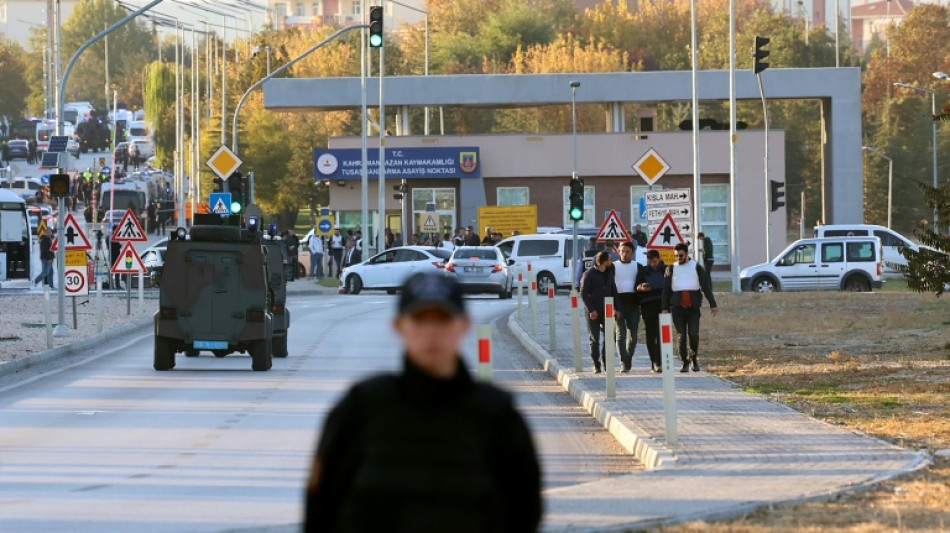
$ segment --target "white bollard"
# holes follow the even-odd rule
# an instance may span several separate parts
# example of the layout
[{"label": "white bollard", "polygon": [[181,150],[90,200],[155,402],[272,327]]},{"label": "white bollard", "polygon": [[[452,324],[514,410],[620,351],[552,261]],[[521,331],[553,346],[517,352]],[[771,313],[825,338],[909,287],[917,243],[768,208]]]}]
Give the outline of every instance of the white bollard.
[{"label": "white bollard", "polygon": [[576,290],[572,288],[571,293],[572,318],[573,334],[574,360],[575,372],[583,372],[580,318],[579,297]]},{"label": "white bollard", "polygon": [[532,266],[530,262],[528,264],[528,277],[530,281],[530,291],[528,295],[529,304],[530,322],[531,332],[532,336],[537,336],[537,319],[536,315],[537,311],[537,281],[532,271]]},{"label": "white bollard", "polygon": [[552,355],[557,350],[556,323],[556,312],[555,291],[554,287],[549,287],[548,292],[549,331],[549,336],[550,340],[549,342]]},{"label": "white bollard", "polygon": [[479,360],[478,361],[477,376],[483,381],[491,381],[493,372],[491,353],[491,325],[480,325],[477,327]]},{"label": "white bollard", "polygon": [[523,288],[524,278],[523,273],[520,268],[518,274],[517,297],[518,295],[517,312],[518,320],[523,323]]},{"label": "white bollard", "polygon": [[137,313],[141,315],[144,311],[144,274],[141,270],[138,273],[138,306]]},{"label": "white bollard", "polygon": [[614,306],[614,302],[612,297],[605,298],[604,335],[604,339],[606,366],[606,389],[608,398],[612,398],[616,396],[615,368],[615,356],[616,342],[614,336],[615,329]]},{"label": "white bollard", "polygon": [[102,292],[103,292],[102,285],[102,276],[96,275],[96,307],[97,329],[97,333],[102,333],[103,329],[103,315]]},{"label": "white bollard", "polygon": [[672,446],[676,445],[678,441],[677,418],[677,409],[675,391],[675,368],[673,344],[673,327],[671,314],[662,312],[659,316],[662,370],[663,374],[664,408],[666,420],[666,427],[667,443]]},{"label": "white bollard", "polygon": [[44,285],[44,299],[45,315],[46,337],[48,350],[49,349],[53,348],[53,339],[52,316],[49,285]]}]

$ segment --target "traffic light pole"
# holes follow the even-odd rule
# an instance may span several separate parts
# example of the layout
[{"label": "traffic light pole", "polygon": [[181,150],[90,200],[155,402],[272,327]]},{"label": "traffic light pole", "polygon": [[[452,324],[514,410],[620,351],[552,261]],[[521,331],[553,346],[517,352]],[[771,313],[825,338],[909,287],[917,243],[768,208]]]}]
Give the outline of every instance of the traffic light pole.
[{"label": "traffic light pole", "polygon": [[771,229],[772,227],[771,214],[772,207],[771,202],[771,186],[769,176],[769,118],[767,100],[765,95],[762,74],[758,73],[756,77],[758,81],[763,108],[764,118],[764,168],[765,202],[764,202],[766,218],[766,255],[765,262],[771,261]]},{"label": "traffic light pole", "polygon": [[[377,234],[377,250],[380,250],[385,240],[385,158],[386,123],[384,95],[385,59],[385,45],[383,44],[379,49],[379,140],[378,189],[378,211]],[[408,243],[408,228],[404,228],[404,244]]]}]

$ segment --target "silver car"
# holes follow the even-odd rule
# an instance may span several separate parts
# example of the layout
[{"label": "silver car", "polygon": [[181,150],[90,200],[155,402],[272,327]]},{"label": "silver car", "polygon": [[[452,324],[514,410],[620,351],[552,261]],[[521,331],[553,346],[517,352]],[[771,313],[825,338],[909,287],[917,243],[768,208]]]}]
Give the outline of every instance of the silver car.
[{"label": "silver car", "polygon": [[505,257],[501,250],[495,247],[483,246],[464,246],[456,249],[445,266],[445,275],[455,277],[462,285],[465,291],[471,293],[494,293],[503,299],[511,298],[514,279],[510,267],[514,262]]}]

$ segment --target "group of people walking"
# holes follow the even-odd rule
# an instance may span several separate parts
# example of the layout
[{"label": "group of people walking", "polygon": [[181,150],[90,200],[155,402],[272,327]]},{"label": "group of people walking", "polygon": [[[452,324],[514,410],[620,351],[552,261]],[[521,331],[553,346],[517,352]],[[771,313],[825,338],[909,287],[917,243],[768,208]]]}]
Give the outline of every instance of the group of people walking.
[{"label": "group of people walking", "polygon": [[[689,257],[689,247],[682,243],[675,245],[675,264],[665,265],[656,249],[647,251],[647,265],[641,265],[634,260],[636,245],[629,241],[621,244],[616,262],[610,250],[596,251],[593,266],[584,272],[580,285],[580,291],[587,314],[589,330],[589,348],[595,374],[606,368],[606,342],[616,342],[623,374],[630,371],[641,317],[643,318],[647,348],[653,372],[662,372],[659,317],[663,313],[670,313],[677,337],[676,344],[682,365],[680,372],[701,371],[698,362],[700,311],[704,296],[708,300],[713,316],[719,311],[712,289],[710,276],[705,268]],[[616,326],[615,339],[601,339],[605,322],[605,300],[613,297]]]}]

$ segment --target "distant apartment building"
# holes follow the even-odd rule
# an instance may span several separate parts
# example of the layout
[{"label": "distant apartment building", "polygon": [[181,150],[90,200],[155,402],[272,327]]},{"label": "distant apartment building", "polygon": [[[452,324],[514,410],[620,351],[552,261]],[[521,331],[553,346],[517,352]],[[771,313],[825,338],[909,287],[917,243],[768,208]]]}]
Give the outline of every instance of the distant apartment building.
[{"label": "distant apartment building", "polygon": [[[0,0],[0,38],[10,41],[14,41],[26,48],[33,28],[46,28],[50,23],[48,17],[52,18],[52,0]],[[60,19],[65,22],[79,3],[79,0],[60,0]]]},{"label": "distant apartment building", "polygon": [[[275,28],[283,29],[296,26],[313,27],[325,25],[339,25],[344,26],[358,24],[364,21],[362,10],[363,0],[311,0],[305,1],[283,0],[267,0],[267,11],[269,19]],[[425,0],[401,0],[397,3],[387,0],[383,0],[388,29],[397,28],[404,24],[415,24],[423,20],[425,11]],[[368,5],[379,5],[379,0],[369,1]]]},{"label": "distant apartment building", "polygon": [[876,35],[882,43],[887,41],[887,27],[892,24],[899,25],[907,14],[917,4],[912,0],[883,0],[862,2],[861,0],[857,0],[851,8],[851,32],[855,51],[859,55],[864,55],[867,48]]}]

